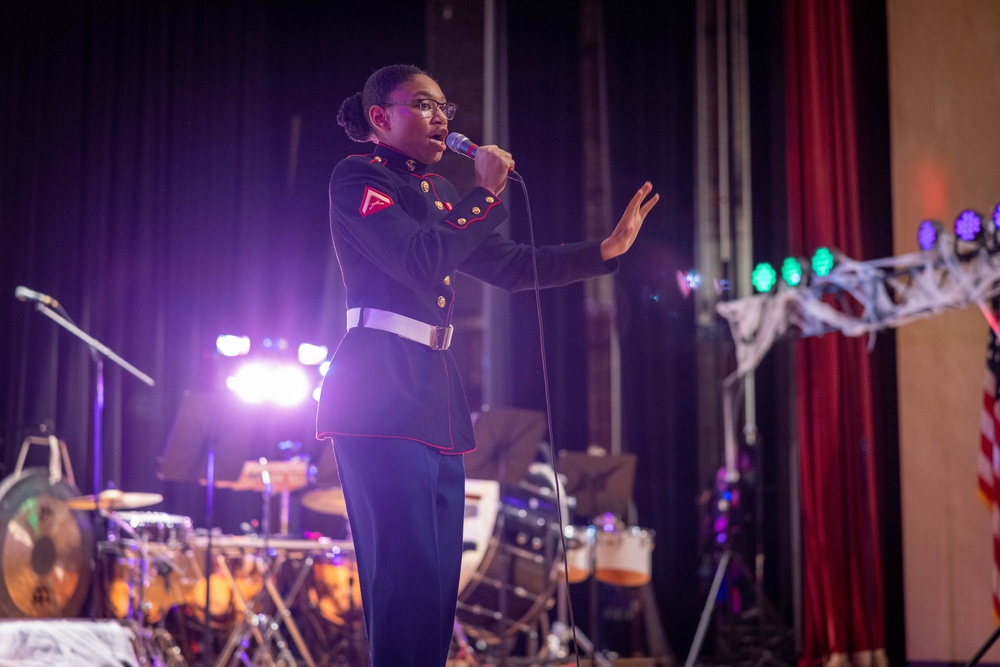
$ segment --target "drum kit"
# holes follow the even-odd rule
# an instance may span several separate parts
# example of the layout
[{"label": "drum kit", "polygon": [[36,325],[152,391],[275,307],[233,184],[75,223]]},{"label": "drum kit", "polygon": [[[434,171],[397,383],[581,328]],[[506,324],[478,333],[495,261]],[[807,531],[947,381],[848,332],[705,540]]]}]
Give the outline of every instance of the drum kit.
[{"label": "drum kit", "polygon": [[[360,593],[351,539],[303,538],[288,537],[288,496],[296,491],[302,507],[316,513],[346,517],[344,494],[338,486],[312,484],[299,462],[246,460],[238,480],[220,485],[263,493],[266,519],[272,493],[281,495],[281,532],[272,535],[265,519],[260,535],[228,535],[194,528],[190,517],[144,510],[163,501],[161,494],[106,490],[94,495],[79,495],[64,445],[52,437],[26,439],[15,473],[0,485],[0,617],[44,618],[81,616],[89,598],[91,618],[117,619],[128,629],[140,664],[176,666],[191,664],[361,665],[366,653]],[[521,458],[516,470],[500,467],[489,479],[467,478],[464,547],[456,623],[458,642],[472,652],[506,654],[523,635],[549,636],[551,613],[566,587],[589,580],[619,587],[639,587],[649,582],[653,532],[612,522],[575,525],[570,516],[612,516],[630,496],[635,457],[597,457],[563,453],[557,476],[550,465]],[[46,468],[22,468],[29,444],[50,446],[50,465]],[[556,622],[564,623],[564,604],[558,605]]]},{"label": "drum kit", "polygon": [[[222,535],[194,529],[190,517],[142,510],[163,501],[162,494],[108,490],[92,495],[79,495],[64,444],[53,437],[26,439],[15,472],[0,485],[0,618],[71,618],[89,615],[92,619],[118,619],[129,634],[139,665],[237,664],[278,665],[358,664],[364,654],[360,599],[351,541],[325,538],[299,539],[275,535]],[[343,495],[337,488],[307,490],[302,499],[315,512],[339,514],[344,511]],[[255,460],[249,467],[272,479],[268,490],[285,494],[299,489],[291,478],[281,476],[288,471],[287,462],[263,463]],[[23,468],[28,446],[37,444],[52,448],[48,468]]]}]

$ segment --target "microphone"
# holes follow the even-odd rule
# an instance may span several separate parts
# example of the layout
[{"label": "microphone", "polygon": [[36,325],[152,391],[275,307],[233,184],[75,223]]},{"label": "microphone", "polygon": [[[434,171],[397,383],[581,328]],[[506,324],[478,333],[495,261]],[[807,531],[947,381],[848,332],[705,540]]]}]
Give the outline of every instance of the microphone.
[{"label": "microphone", "polygon": [[[446,138],[446,146],[453,151],[471,159],[475,159],[479,146],[466,136],[457,132],[450,132]],[[521,176],[512,169],[508,172],[510,178],[517,181],[522,181]]]},{"label": "microphone", "polygon": [[52,308],[58,308],[61,306],[56,299],[50,296],[35,291],[23,286],[18,286],[15,290],[15,297],[21,301],[35,301]]}]

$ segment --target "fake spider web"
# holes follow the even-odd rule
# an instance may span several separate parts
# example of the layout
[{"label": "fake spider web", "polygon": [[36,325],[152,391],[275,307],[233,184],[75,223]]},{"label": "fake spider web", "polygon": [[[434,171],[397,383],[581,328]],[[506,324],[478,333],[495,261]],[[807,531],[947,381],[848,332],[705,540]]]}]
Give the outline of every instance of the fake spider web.
[{"label": "fake spider web", "polygon": [[798,336],[807,337],[836,331],[854,337],[875,333],[932,316],[944,310],[962,308],[974,304],[980,307],[992,327],[997,330],[995,317],[984,303],[1000,293],[1000,260],[987,248],[962,252],[961,243],[957,249],[952,235],[944,233],[932,250],[864,262],[857,261],[836,252],[837,263],[827,276],[813,278],[809,287],[792,287],[782,284],[776,291],[717,304],[716,311],[728,321],[736,352],[737,368],[726,381],[731,382],[754,370],[776,341],[795,328]]}]

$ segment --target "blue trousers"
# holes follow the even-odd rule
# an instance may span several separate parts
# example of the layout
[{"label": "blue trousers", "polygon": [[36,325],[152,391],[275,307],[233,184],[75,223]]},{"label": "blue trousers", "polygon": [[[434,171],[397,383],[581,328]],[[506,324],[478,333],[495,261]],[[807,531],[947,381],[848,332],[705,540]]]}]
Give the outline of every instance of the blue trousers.
[{"label": "blue trousers", "polygon": [[334,446],[338,469],[345,496],[355,550],[371,667],[445,667],[454,625],[462,551],[464,508],[464,464],[462,455],[447,455],[427,446],[409,441],[380,438],[338,437]]}]

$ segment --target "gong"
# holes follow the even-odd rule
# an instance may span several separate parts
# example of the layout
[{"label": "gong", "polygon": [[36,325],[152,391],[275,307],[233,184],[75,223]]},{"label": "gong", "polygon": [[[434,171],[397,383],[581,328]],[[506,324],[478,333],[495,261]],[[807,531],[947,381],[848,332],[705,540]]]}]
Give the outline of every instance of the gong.
[{"label": "gong", "polygon": [[87,514],[70,510],[66,501],[79,495],[79,489],[64,480],[52,484],[49,480],[49,469],[31,468],[5,479],[0,485],[0,617],[19,617],[36,618],[77,616],[82,608],[90,588],[93,565],[92,558],[94,543],[93,528]]}]

